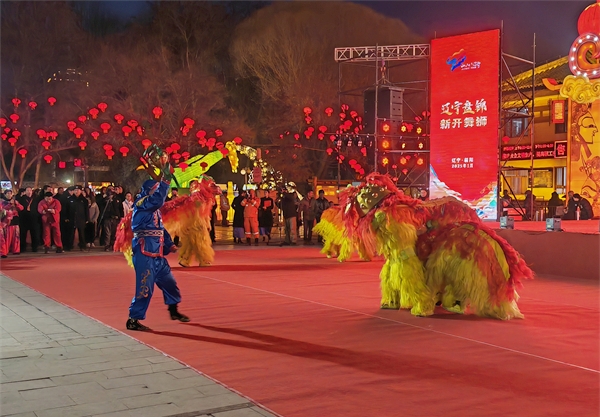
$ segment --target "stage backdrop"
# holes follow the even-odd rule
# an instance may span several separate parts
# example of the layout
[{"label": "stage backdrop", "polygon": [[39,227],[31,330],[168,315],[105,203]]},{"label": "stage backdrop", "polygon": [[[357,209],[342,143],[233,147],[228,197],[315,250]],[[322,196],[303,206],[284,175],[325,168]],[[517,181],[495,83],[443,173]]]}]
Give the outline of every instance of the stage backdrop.
[{"label": "stage backdrop", "polygon": [[577,103],[570,100],[569,122],[569,157],[568,161],[569,183],[568,189],[578,193],[592,204],[594,216],[600,216],[600,100],[596,100],[590,103]]},{"label": "stage backdrop", "polygon": [[477,210],[478,215],[484,219],[497,219],[498,143],[500,35],[499,29],[432,40],[431,47],[431,165],[430,193],[432,198],[439,198],[450,195],[458,198]]}]

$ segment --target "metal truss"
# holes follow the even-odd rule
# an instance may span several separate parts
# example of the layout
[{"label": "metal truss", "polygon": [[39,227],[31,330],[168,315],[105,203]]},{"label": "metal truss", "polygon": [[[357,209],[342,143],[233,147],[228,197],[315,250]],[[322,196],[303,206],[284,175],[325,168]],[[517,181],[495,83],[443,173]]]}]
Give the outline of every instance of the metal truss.
[{"label": "metal truss", "polygon": [[350,61],[357,62],[371,62],[384,60],[388,61],[407,60],[425,58],[430,56],[430,44],[413,44],[411,45],[372,46],[358,47],[353,47],[335,48],[334,53],[334,58],[336,62],[346,62]]}]

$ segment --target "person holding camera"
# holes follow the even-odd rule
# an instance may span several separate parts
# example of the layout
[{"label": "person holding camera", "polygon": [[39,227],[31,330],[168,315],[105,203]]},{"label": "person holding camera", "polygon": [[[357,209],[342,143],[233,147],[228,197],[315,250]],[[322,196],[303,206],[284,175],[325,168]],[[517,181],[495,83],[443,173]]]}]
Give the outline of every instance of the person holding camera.
[{"label": "person holding camera", "polygon": [[116,197],[113,189],[109,188],[106,192],[106,198],[104,202],[100,219],[100,224],[102,228],[104,240],[100,243],[104,246],[104,251],[111,251],[114,245],[116,233],[116,229],[120,218],[120,213],[122,206]]}]

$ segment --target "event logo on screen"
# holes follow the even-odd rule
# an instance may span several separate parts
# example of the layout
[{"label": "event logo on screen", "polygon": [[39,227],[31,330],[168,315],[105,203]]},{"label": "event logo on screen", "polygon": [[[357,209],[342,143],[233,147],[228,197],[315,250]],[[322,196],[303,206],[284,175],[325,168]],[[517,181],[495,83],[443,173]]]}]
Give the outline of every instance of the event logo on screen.
[{"label": "event logo on screen", "polygon": [[466,58],[466,54],[462,48],[460,51],[456,52],[446,60],[446,62],[450,67],[451,71],[453,71],[458,68],[465,62]]},{"label": "event logo on screen", "polygon": [[431,57],[431,178],[430,189],[432,197],[454,196],[473,207],[483,219],[496,219],[496,199],[498,172],[499,74],[500,51],[499,46],[499,30],[488,31],[432,40]]}]

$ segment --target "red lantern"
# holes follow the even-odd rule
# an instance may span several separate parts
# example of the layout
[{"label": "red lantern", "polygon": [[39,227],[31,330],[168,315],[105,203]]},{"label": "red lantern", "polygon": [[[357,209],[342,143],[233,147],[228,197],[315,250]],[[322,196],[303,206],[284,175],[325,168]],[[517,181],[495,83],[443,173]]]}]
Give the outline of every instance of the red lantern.
[{"label": "red lantern", "polygon": [[355,119],[358,115],[359,114],[355,111],[351,111],[350,114],[353,119]]},{"label": "red lantern", "polygon": [[135,120],[131,119],[133,120],[130,120],[126,123],[133,129],[135,129],[137,127],[139,123]]},{"label": "red lantern", "polygon": [[196,133],[196,137],[200,139],[204,138],[206,135],[206,131],[202,130],[200,130]]},{"label": "red lantern", "polygon": [[84,115],[82,115],[78,117],[78,119],[80,122],[81,123],[85,123],[87,121],[87,117]]},{"label": "red lantern", "polygon": [[87,146],[87,142],[83,141],[80,141],[78,144],[81,149],[81,150],[85,150],[86,146]]},{"label": "red lantern", "polygon": [[307,140],[311,138],[310,137],[312,134],[312,132],[308,130],[307,130],[303,132],[305,133],[304,134]]},{"label": "red lantern", "polygon": [[364,175],[365,174],[365,170],[361,168],[359,172],[360,175]]},{"label": "red lantern", "polygon": [[157,106],[153,108],[152,112],[154,115],[155,119],[159,119],[163,112],[162,108]]},{"label": "red lantern", "polygon": [[305,107],[303,110],[304,114],[307,116],[312,113],[312,109],[309,107]]},{"label": "red lantern", "polygon": [[73,132],[76,136],[76,138],[81,138],[84,132],[81,128],[78,127],[74,129]]},{"label": "red lantern", "polygon": [[61,169],[65,169],[66,167],[66,162],[64,161],[59,161],[58,164],[58,168]]},{"label": "red lantern", "polygon": [[195,122],[193,119],[189,118],[185,118],[183,121],[184,125],[188,127],[189,128],[193,127],[193,126]]},{"label": "red lantern", "polygon": [[14,124],[16,124],[20,118],[20,116],[18,114],[14,113],[15,114],[11,114],[9,117],[13,123]]},{"label": "red lantern", "polygon": [[367,149],[368,148],[365,147],[361,148],[361,154],[364,156],[368,155],[367,154]]},{"label": "red lantern", "polygon": [[108,132],[111,127],[111,125],[110,124],[105,122],[100,125],[100,127],[103,131],[104,134],[108,133]]},{"label": "red lantern", "polygon": [[28,103],[28,107],[29,106],[31,110],[35,110],[37,106],[37,103],[34,101],[32,101]]},{"label": "red lantern", "polygon": [[600,2],[597,2],[588,6],[584,10],[580,15],[578,19],[578,29],[579,35],[582,35],[588,33],[597,35],[600,34]]},{"label": "red lantern", "polygon": [[185,172],[186,168],[187,169],[189,165],[187,163],[183,162],[181,163],[179,163],[178,167],[183,171],[181,172]]},{"label": "red lantern", "polygon": [[168,145],[165,149],[166,152],[170,155],[172,152],[173,154],[173,149],[169,146]]},{"label": "red lantern", "polygon": [[216,143],[216,139],[214,138],[209,138],[207,142],[207,147],[208,145],[209,150],[212,150]]},{"label": "red lantern", "polygon": [[329,139],[331,140],[329,141],[335,141],[336,137],[335,135],[330,135]]},{"label": "red lantern", "polygon": [[15,108],[17,108],[21,102],[22,101],[18,98],[14,98],[13,100],[12,98],[12,102]]},{"label": "red lantern", "polygon": [[98,133],[100,132],[94,131],[89,134],[92,136],[94,140],[97,140],[100,134]]},{"label": "red lantern", "polygon": [[5,127],[7,122],[7,120],[6,119],[2,117],[1,119],[0,117],[0,127]]},{"label": "red lantern", "polygon": [[3,140],[7,140],[8,137],[7,134],[4,133],[0,135],[0,136],[2,139]]},{"label": "red lantern", "polygon": [[105,144],[104,143],[103,148],[105,151],[112,150],[112,145],[110,144]]},{"label": "red lantern", "polygon": [[46,155],[42,158],[49,164],[52,160],[54,158],[50,155]]},{"label": "red lantern", "polygon": [[186,160],[190,157],[190,153],[186,151],[182,153],[182,158],[183,156],[184,160]]},{"label": "red lantern", "polygon": [[187,135],[189,132],[190,131],[190,127],[186,126],[185,126],[181,128],[182,134],[183,136],[187,136]]},{"label": "red lantern", "polygon": [[43,146],[45,150],[48,150],[51,144],[51,142],[50,142],[46,140],[42,142],[42,146]]},{"label": "red lantern", "polygon": [[144,132],[142,127],[141,126],[137,126],[136,131],[140,137],[141,136],[142,136]]},{"label": "red lantern", "polygon": [[329,107],[325,109],[325,112],[328,117],[330,117],[333,113],[334,109],[330,107]]},{"label": "red lantern", "polygon": [[15,138],[19,139],[21,135],[21,132],[17,130],[14,130],[12,133],[12,134]]},{"label": "red lantern", "polygon": [[319,133],[317,136],[319,140],[323,140],[325,136],[323,133]]},{"label": "red lantern", "polygon": [[108,107],[106,103],[102,102],[97,104],[97,108],[101,110],[99,111],[105,112],[107,108]]},{"label": "red lantern", "polygon": [[76,124],[74,121],[68,121],[67,124],[67,126],[71,132],[74,130],[77,125]]},{"label": "red lantern", "polygon": [[132,131],[131,127],[127,126],[123,126],[122,129],[123,133],[125,137],[129,137],[129,136]]},{"label": "red lantern", "polygon": [[57,101],[56,98],[52,97],[49,97],[47,100],[50,106],[53,106],[56,102]]},{"label": "red lantern", "polygon": [[220,129],[216,129],[215,132],[216,137],[221,137],[223,135],[223,131]]},{"label": "red lantern", "polygon": [[216,142],[216,147],[217,149],[221,149],[224,148],[224,144],[222,142],[218,142],[217,144]]},{"label": "red lantern", "polygon": [[121,114],[117,114],[114,116],[115,122],[116,120],[118,124],[121,124],[124,119],[124,116]]},{"label": "red lantern", "polygon": [[119,148],[119,153],[120,151],[124,158],[125,157],[126,157],[129,151],[129,148],[125,146],[123,146]]},{"label": "red lantern", "polygon": [[145,140],[141,140],[143,141],[141,142],[144,148],[145,149],[146,149],[153,143],[148,139],[143,139]]},{"label": "red lantern", "polygon": [[340,120],[344,120],[346,117],[346,113],[340,112],[342,113],[339,113]]},{"label": "red lantern", "polygon": [[223,159],[224,158],[228,155],[229,152],[227,148],[223,148],[218,151],[222,154]]},{"label": "red lantern", "polygon": [[174,162],[179,163],[179,161],[181,158],[181,154],[178,153],[174,153],[170,156],[176,161]]},{"label": "red lantern", "polygon": [[92,108],[87,112],[91,115],[92,119],[96,119],[99,113],[99,110],[96,108]]},{"label": "red lantern", "polygon": [[294,134],[294,136],[295,140],[299,140],[300,136],[299,134]]},{"label": "red lantern", "polygon": [[240,145],[242,142],[242,138],[238,137],[236,137],[233,139],[234,143],[237,143],[235,144]]},{"label": "red lantern", "polygon": [[58,135],[59,134],[55,131],[51,131],[53,132],[47,132],[47,137],[50,138],[51,136],[52,140],[56,140],[56,139]]},{"label": "red lantern", "polygon": [[331,156],[333,152],[333,149],[331,148],[327,148],[327,149],[326,151],[329,156]]},{"label": "red lantern", "polygon": [[112,158],[115,154],[116,153],[112,150],[107,150],[105,153],[109,160],[112,160]]},{"label": "red lantern", "polygon": [[348,161],[348,164],[352,167],[354,167],[357,163],[358,162],[354,159],[352,159]]},{"label": "red lantern", "polygon": [[205,147],[207,144],[207,140],[206,138],[202,138],[198,140],[198,143],[203,147]]},{"label": "red lantern", "polygon": [[17,143],[17,138],[13,137],[12,137],[8,139],[8,143],[9,142],[11,146],[15,146],[16,141]]},{"label": "red lantern", "polygon": [[310,124],[312,122],[312,118],[310,116],[306,116],[305,119],[306,124]]},{"label": "red lantern", "polygon": [[27,149],[23,148],[22,148],[20,149],[19,149],[18,153],[20,154],[22,158],[26,158],[24,157],[26,156],[28,152]]},{"label": "red lantern", "polygon": [[325,133],[327,130],[327,126],[322,125],[322,126],[319,127],[319,131],[322,133]]},{"label": "red lantern", "polygon": [[180,145],[177,143],[173,143],[171,146],[171,148],[175,151],[177,151],[181,149]]},{"label": "red lantern", "polygon": [[46,137],[47,135],[46,131],[43,129],[38,129],[36,132],[36,133],[40,139],[42,139]]}]

